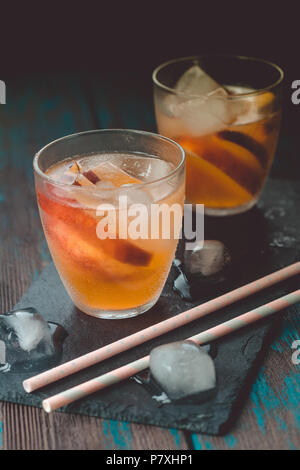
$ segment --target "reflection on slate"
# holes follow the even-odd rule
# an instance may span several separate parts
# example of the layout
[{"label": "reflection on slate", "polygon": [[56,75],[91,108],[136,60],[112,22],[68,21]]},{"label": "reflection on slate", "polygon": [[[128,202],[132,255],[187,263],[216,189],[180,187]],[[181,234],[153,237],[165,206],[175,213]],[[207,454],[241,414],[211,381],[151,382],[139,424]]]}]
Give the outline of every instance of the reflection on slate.
[{"label": "reflection on slate", "polygon": [[[233,288],[299,260],[300,246],[300,221],[296,210],[299,206],[300,192],[297,182],[270,180],[259,206],[246,214],[228,218],[208,219],[206,225],[206,238],[220,240],[228,247],[232,260],[231,266],[223,280],[211,289],[202,288],[200,281],[194,289],[197,299],[193,302],[182,299],[173,289],[173,282],[179,272],[173,267],[161,297],[156,305],[144,315],[125,320],[101,320],[85,315],[74,307],[64,289],[53,265],[48,266],[34,283],[15,308],[35,307],[47,321],[55,322],[63,326],[68,334],[63,345],[62,363],[66,361],[112,342],[168,318]],[[218,352],[215,358],[215,364],[218,384],[216,394],[206,402],[199,404],[181,404],[170,403],[160,406],[146,389],[134,380],[129,379],[65,407],[61,411],[78,413],[107,418],[213,434],[219,434],[225,431],[239,413],[270,340],[277,331],[280,314],[221,339],[217,342]],[[184,339],[293,290],[300,284],[298,276],[191,323],[185,326],[118,355],[90,368],[30,394],[23,392],[22,380],[32,375],[27,372],[0,374],[0,399],[24,404],[40,406],[42,399],[148,354],[152,348],[165,343]],[[179,247],[177,257],[181,259],[182,253]]]},{"label": "reflection on slate", "polygon": [[220,271],[210,275],[191,273],[187,264],[188,258],[187,253],[179,249],[178,256],[173,263],[178,273],[174,280],[173,288],[183,299],[191,301],[199,300],[208,295],[213,296],[217,291],[219,295],[233,289],[236,286],[241,285],[241,281],[247,282],[247,280],[257,277],[261,277],[264,273],[264,266],[268,265],[268,245],[266,221],[262,212],[256,207],[251,210],[238,216],[222,217],[205,217],[204,225],[205,229],[205,240],[216,240],[226,247],[228,261],[224,265]]}]

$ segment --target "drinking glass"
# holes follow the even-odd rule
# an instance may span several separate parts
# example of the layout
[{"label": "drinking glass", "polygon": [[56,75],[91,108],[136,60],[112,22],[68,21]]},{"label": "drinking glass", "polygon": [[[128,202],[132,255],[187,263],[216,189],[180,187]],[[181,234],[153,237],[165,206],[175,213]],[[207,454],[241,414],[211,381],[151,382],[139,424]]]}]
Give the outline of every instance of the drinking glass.
[{"label": "drinking glass", "polygon": [[[149,310],[158,299],[168,275],[177,244],[181,227],[181,219],[161,216],[159,212],[175,206],[183,209],[185,181],[185,155],[180,145],[165,137],[152,133],[130,130],[110,130],[84,132],[64,137],[48,144],[34,156],[34,169],[37,199],[43,228],[53,260],[63,283],[75,305],[85,313],[101,318],[117,319],[135,316]],[[85,186],[63,182],[51,176],[50,168],[79,160],[83,164],[95,161],[102,168],[109,168],[112,173],[111,180]],[[115,223],[116,233],[106,238],[103,232],[112,230],[110,224],[103,221],[110,216]],[[148,232],[139,238],[138,225],[145,226]],[[154,218],[152,210],[154,206],[158,210]],[[129,212],[134,207],[137,214]],[[147,224],[153,229],[153,237]],[[143,207],[138,211],[136,205]]]},{"label": "drinking glass", "polygon": [[[259,59],[235,56],[222,56],[191,57],[172,60],[157,67],[153,73],[155,113],[159,132],[181,144],[186,153],[186,202],[194,204],[201,203],[205,205],[205,213],[219,216],[240,213],[250,209],[258,200],[271,167],[276,148],[280,125],[283,72],[277,65]],[[208,76],[202,75],[203,70]]]}]

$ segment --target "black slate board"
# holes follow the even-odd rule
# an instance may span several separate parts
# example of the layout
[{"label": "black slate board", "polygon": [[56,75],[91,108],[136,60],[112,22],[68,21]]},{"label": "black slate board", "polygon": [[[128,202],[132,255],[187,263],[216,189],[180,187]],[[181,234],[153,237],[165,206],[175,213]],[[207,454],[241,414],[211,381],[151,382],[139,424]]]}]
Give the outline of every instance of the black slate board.
[{"label": "black slate board", "polygon": [[[212,434],[224,433],[238,414],[266,349],[278,326],[277,315],[222,339],[218,341],[218,353],[215,360],[218,382],[217,394],[211,400],[199,405],[168,404],[159,407],[145,388],[130,379],[65,407],[61,411],[88,415]],[[200,291],[196,305],[237,286],[299,260],[300,226],[293,208],[299,207],[300,192],[297,183],[272,180],[268,184],[268,189],[258,207],[240,216],[218,219],[209,218],[206,222],[206,238],[222,239],[229,246],[234,262],[232,271],[226,283],[217,287],[209,296]],[[125,320],[99,320],[86,315],[75,308],[67,295],[52,263],[42,273],[15,307],[34,306],[46,320],[57,322],[64,326],[69,334],[64,344],[62,362],[66,361],[140,330],[165,319],[191,307],[193,303],[184,301],[171,289],[176,272],[172,269],[162,295],[157,304],[149,311],[141,316]],[[39,406],[44,398],[148,354],[153,347],[168,342],[186,338],[293,290],[299,285],[299,275],[297,277],[189,324],[177,331],[171,332],[70,377],[30,394],[23,392],[22,380],[33,374],[0,373],[0,400]]]}]

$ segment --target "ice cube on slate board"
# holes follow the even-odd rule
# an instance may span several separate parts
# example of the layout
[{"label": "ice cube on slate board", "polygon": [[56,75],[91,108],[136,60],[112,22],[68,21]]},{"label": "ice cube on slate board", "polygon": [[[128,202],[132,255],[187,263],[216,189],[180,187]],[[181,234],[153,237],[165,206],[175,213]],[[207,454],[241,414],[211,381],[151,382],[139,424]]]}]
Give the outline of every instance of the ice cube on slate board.
[{"label": "ice cube on slate board", "polygon": [[23,370],[33,370],[45,363],[52,365],[53,361],[57,360],[61,352],[63,342],[67,335],[66,330],[60,325],[50,322],[46,322],[42,316],[33,308],[30,307],[25,309],[20,309],[0,315],[0,337],[2,356],[10,367],[2,370],[15,369],[19,370],[21,365]]},{"label": "ice cube on slate board", "polygon": [[207,352],[207,350],[199,346],[193,342],[188,340],[186,341],[179,341],[160,346],[153,349],[150,354],[150,371],[153,378],[160,386],[170,399],[176,401],[203,401],[211,397],[216,387],[216,373],[213,359]]},{"label": "ice cube on slate board", "polygon": [[230,256],[227,249],[224,244],[220,241],[216,240],[205,240],[203,246],[201,242],[201,247],[197,245],[195,247],[192,251],[186,249],[185,256],[185,266],[188,272],[192,274],[197,273],[201,274],[204,276],[210,276],[216,274],[224,269],[224,267],[228,265],[230,261]]}]

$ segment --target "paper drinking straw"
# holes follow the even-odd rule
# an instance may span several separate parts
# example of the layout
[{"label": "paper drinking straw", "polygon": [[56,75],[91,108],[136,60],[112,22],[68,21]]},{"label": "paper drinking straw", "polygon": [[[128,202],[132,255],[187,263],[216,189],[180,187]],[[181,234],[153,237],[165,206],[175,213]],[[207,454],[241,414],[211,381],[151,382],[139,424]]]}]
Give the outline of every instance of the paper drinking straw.
[{"label": "paper drinking straw", "polygon": [[231,304],[290,277],[300,273],[300,261],[259,279],[193,308],[124,338],[60,365],[23,381],[24,390],[29,393],[33,391],[79,371],[100,362],[117,354],[132,348],[149,340],[164,334],[174,329],[182,326],[190,322]]},{"label": "paper drinking straw", "polygon": [[[150,355],[144,357],[112,371],[69,389],[63,392],[43,400],[42,404],[45,411],[49,413],[52,411],[109,386],[117,383],[136,374],[149,366]],[[200,344],[210,342],[242,328],[274,313],[290,306],[300,301],[300,289],[264,305],[232,319],[189,338],[188,339]]]}]

